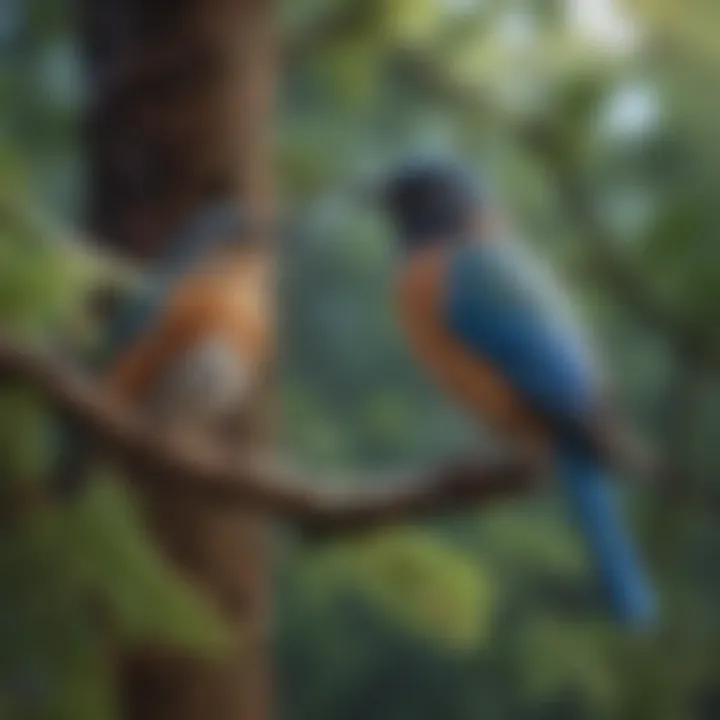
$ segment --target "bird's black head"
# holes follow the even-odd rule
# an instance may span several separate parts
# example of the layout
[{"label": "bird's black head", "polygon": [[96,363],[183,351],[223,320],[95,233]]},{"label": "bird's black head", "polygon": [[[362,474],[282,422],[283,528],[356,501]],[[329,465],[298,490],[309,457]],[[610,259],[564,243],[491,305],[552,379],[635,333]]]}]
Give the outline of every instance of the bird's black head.
[{"label": "bird's black head", "polygon": [[453,243],[467,237],[480,210],[480,193],[471,176],[464,169],[448,163],[424,162],[407,166],[392,174],[385,182],[382,193],[383,205],[389,214],[402,243],[409,250],[439,243]]}]

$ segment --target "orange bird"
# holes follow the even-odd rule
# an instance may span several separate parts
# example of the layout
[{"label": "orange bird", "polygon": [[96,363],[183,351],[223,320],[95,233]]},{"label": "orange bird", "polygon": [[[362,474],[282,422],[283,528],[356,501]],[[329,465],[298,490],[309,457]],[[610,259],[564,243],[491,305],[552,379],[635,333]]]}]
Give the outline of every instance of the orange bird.
[{"label": "orange bird", "polygon": [[[244,225],[237,211],[221,205],[202,212],[169,247],[167,254],[160,259],[142,290],[123,307],[111,325],[101,364],[104,381],[109,391],[121,400],[132,403],[163,425],[179,428],[223,429],[244,418],[273,358],[271,266],[266,252],[243,239]],[[56,475],[58,490],[72,493],[85,482],[88,454],[82,450],[82,437],[76,429],[65,428]]]}]

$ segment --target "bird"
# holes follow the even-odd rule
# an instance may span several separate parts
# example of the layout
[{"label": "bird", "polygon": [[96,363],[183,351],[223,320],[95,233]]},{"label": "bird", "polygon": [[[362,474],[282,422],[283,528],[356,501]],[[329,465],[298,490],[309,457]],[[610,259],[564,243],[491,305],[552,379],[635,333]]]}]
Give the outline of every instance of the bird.
[{"label": "bird", "polygon": [[470,170],[454,160],[425,160],[408,163],[390,173],[381,184],[379,200],[389,219],[400,248],[395,286],[395,300],[399,321],[416,359],[459,404],[513,441],[547,453],[557,471],[570,510],[600,584],[609,611],[623,626],[643,632],[657,626],[660,604],[613,488],[613,470],[603,452],[610,447],[612,435],[608,380],[597,353],[554,274],[491,208],[484,188]]},{"label": "bird", "polygon": [[[167,244],[167,250],[149,270],[142,286],[121,304],[108,326],[100,349],[92,364],[100,386],[108,397],[137,409],[156,426],[175,433],[218,433],[236,430],[249,418],[273,357],[271,264],[269,254],[250,239],[257,238],[236,207],[228,203],[216,203],[200,209]],[[82,428],[65,423],[60,433],[52,477],[53,488],[60,497],[75,497],[87,485],[95,454],[86,445]]]}]

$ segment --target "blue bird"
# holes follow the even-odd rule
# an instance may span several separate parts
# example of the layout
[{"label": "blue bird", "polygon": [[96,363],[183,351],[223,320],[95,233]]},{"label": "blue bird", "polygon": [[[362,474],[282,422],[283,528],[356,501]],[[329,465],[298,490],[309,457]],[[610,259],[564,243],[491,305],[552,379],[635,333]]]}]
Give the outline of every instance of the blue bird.
[{"label": "blue bird", "polygon": [[404,251],[398,275],[398,299],[400,318],[416,356],[465,407],[521,442],[549,448],[573,514],[612,611],[621,623],[638,630],[654,626],[658,613],[656,598],[614,495],[605,461],[597,451],[608,438],[605,383],[589,344],[554,278],[524,246],[500,226],[493,226],[477,185],[466,171],[448,164],[430,162],[406,168],[391,177],[383,186],[383,200]]}]

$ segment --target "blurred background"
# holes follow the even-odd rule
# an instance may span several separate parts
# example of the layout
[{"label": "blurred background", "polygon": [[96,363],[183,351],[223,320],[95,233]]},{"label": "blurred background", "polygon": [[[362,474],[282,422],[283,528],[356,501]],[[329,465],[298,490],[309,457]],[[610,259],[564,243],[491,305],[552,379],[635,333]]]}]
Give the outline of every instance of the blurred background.
[{"label": "blurred background", "polygon": [[[427,464],[485,442],[487,437],[445,401],[410,359],[393,315],[391,283],[393,255],[388,227],[354,193],[360,182],[410,154],[457,154],[473,164],[523,235],[557,267],[608,363],[625,410],[678,469],[672,487],[627,493],[634,524],[661,591],[665,610],[663,629],[653,638],[627,637],[607,620],[558,496],[551,491],[450,519],[379,532],[361,540],[315,545],[281,531],[275,577],[273,668],[278,716],[290,720],[535,720],[601,718],[709,720],[720,717],[720,486],[720,205],[716,195],[720,179],[720,5],[708,0],[285,0],[276,7],[282,54],[275,140],[280,205],[294,223],[280,247],[280,384],[277,401],[282,452],[325,474],[361,471],[372,484],[373,470]],[[107,649],[150,637],[206,653],[223,652],[223,624],[159,554],[122,486],[105,478],[80,501],[53,513],[0,513],[0,718],[97,720],[119,716]],[[100,271],[96,262],[68,253],[84,224],[88,176],[83,157],[83,115],[88,93],[74,12],[60,0],[4,0],[0,7],[0,320],[4,328],[28,330],[50,337],[88,334],[79,308]],[[49,461],[48,414],[31,390],[4,387],[0,404],[0,473],[5,483],[37,483]],[[112,633],[83,603],[90,589],[112,621]]]}]

